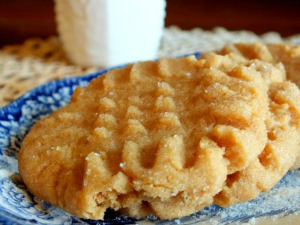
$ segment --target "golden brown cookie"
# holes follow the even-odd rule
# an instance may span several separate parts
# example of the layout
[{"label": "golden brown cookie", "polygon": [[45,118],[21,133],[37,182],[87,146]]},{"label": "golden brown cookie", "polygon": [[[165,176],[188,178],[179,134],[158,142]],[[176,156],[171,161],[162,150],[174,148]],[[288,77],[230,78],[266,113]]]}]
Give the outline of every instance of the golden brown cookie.
[{"label": "golden brown cookie", "polygon": [[32,193],[40,198],[77,216],[85,218],[102,219],[107,208],[121,209],[133,217],[141,217],[152,213],[161,218],[172,218],[185,216],[197,211],[213,202],[213,198],[222,188],[228,174],[233,174],[246,168],[261,154],[267,143],[267,132],[265,119],[269,113],[268,86],[260,72],[248,65],[241,65],[228,56],[213,55],[206,59],[198,60],[193,57],[177,59],[162,59],[157,62],[143,62],[128,66],[123,69],[115,69],[95,79],[85,88],[76,88],[70,104],[38,122],[26,136],[19,154],[19,169],[24,181]]},{"label": "golden brown cookie", "polygon": [[[300,86],[300,45],[295,46],[295,45],[280,43],[270,44],[254,43],[252,44],[240,43],[237,44],[230,44],[226,45],[223,49],[218,52],[220,54],[225,54],[234,53],[239,55],[247,59],[258,59],[264,62],[268,62],[272,63],[275,67],[282,67],[286,71],[286,75],[287,79],[293,81],[299,88]],[[299,154],[295,163],[290,169],[296,169],[300,168],[300,148],[299,150]],[[264,70],[264,68],[261,69]]]},{"label": "golden brown cookie", "polygon": [[262,153],[247,168],[230,175],[227,177],[226,184],[221,192],[215,196],[215,203],[223,207],[254,199],[262,192],[268,191],[279,182],[286,173],[293,165],[299,153],[300,135],[300,92],[294,83],[287,82],[275,83],[271,83],[269,92],[270,108],[270,113],[266,119],[266,121],[268,132],[268,141]]},{"label": "golden brown cookie", "polygon": [[[277,183],[295,163],[296,159],[299,154],[300,132],[300,92],[298,87],[292,83],[285,80],[288,73],[281,62],[272,61],[272,56],[265,45],[255,44],[249,45],[245,44],[227,45],[219,53],[226,57],[234,58],[238,63],[250,66],[260,72],[263,78],[269,86],[268,94],[269,98],[269,113],[265,120],[268,132],[268,141],[263,151],[247,168],[232,174],[227,177],[226,183],[221,192],[215,196],[215,203],[224,207],[250,200],[255,198],[262,192],[266,192],[276,185]],[[211,52],[203,55],[202,58],[207,58],[216,53]]]}]

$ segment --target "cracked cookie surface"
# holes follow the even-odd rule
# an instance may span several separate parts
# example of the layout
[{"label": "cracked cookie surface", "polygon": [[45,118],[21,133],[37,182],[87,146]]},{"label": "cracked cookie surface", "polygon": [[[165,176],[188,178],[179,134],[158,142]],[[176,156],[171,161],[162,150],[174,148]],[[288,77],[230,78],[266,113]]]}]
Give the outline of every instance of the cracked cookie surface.
[{"label": "cracked cookie surface", "polygon": [[[257,59],[263,62],[267,62],[272,63],[276,67],[280,67],[284,69],[286,78],[291,81],[295,83],[300,88],[300,45],[295,45],[280,43],[267,44],[259,43],[245,44],[247,43],[239,43],[237,44],[229,44],[219,51],[217,52],[220,54],[227,54],[232,53],[237,54],[247,59]],[[299,153],[295,163],[291,168],[292,170],[300,168],[300,147],[299,149]]]},{"label": "cracked cookie surface", "polygon": [[[284,45],[270,45],[266,46],[259,43],[254,44],[245,44],[227,45],[221,50],[217,52],[225,57],[230,57],[234,58],[241,64],[248,64],[260,72],[263,78],[269,85],[268,95],[269,99],[269,112],[265,121],[267,126],[268,138],[267,144],[261,154],[246,168],[228,176],[226,180],[226,183],[221,192],[216,195],[214,199],[215,203],[224,207],[250,200],[255,198],[262,192],[266,192],[276,185],[289,169],[294,169],[298,167],[299,159],[300,127],[300,92],[298,87],[293,83],[286,79],[297,81],[292,76],[296,76],[291,68],[295,69],[295,63],[291,58],[289,63],[287,53],[285,55],[278,57],[274,54],[275,49],[287,50],[291,51],[292,47],[288,47]],[[206,58],[216,53],[210,52],[203,55]]]},{"label": "cracked cookie surface", "polygon": [[265,119],[269,113],[268,84],[263,78],[261,72],[249,65],[241,65],[229,57],[213,55],[205,59],[198,60],[193,57],[174,59],[165,58],[155,62],[143,62],[128,66],[122,69],[115,69],[95,79],[85,88],[78,87],[75,91],[69,105],[36,123],[26,137],[22,145],[19,156],[19,169],[25,183],[36,196],[79,217],[95,219],[102,219],[107,208],[123,211],[134,217],[142,217],[151,213],[161,218],[174,218],[189,215],[211,204],[215,195],[220,192],[228,175],[233,174],[246,168],[261,154],[268,141]]}]

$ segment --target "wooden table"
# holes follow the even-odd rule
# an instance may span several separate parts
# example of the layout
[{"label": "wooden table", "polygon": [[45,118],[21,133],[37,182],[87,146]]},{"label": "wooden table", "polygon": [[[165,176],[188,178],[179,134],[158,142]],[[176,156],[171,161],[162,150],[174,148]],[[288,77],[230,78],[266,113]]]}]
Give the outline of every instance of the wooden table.
[{"label": "wooden table", "polygon": [[[270,31],[274,31],[278,32],[283,36],[289,36],[300,32],[300,1],[296,0],[274,1],[269,0],[241,1],[227,0],[229,1],[213,0],[167,0],[167,7],[166,26],[172,25],[176,25],[183,29],[191,29],[195,27],[200,27],[204,29],[211,29],[217,26],[222,26],[230,30],[250,30],[260,34]],[[54,6],[53,0],[0,0],[0,47],[6,44],[19,43],[28,38],[35,37],[40,37],[44,38],[56,34],[53,6]]]}]

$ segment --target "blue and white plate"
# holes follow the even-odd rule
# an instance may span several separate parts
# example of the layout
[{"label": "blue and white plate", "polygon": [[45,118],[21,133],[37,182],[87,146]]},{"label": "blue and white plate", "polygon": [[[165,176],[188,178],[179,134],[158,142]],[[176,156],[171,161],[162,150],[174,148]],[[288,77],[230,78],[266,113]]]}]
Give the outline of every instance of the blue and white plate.
[{"label": "blue and white plate", "polygon": [[181,219],[167,220],[160,220],[154,217],[149,217],[143,220],[136,220],[132,218],[117,215],[113,212],[108,212],[104,221],[82,220],[60,210],[34,197],[28,190],[22,181],[18,173],[18,168],[17,155],[21,144],[24,137],[32,125],[42,117],[68,104],[71,96],[76,86],[86,86],[90,80],[108,71],[109,70],[103,70],[96,73],[78,77],[73,77],[51,82],[45,85],[37,87],[9,105],[0,109],[0,224],[20,224],[24,225],[29,224],[77,224],[133,224],[137,223],[146,224],[197,224],[202,222],[206,224],[230,224],[235,223],[239,224],[249,221],[253,221],[259,217],[283,217],[298,211],[300,212],[300,170],[289,172],[276,187],[252,201],[223,209],[215,205],[206,208],[197,213]]}]

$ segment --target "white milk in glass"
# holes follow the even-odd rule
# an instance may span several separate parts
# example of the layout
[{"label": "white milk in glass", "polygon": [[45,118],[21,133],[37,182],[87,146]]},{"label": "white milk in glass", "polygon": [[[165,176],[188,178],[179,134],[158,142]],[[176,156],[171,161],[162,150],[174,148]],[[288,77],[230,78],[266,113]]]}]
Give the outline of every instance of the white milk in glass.
[{"label": "white milk in glass", "polygon": [[149,60],[156,58],[162,35],[164,26],[165,10],[166,4],[165,0],[55,0],[56,19],[59,33],[64,48],[68,56],[73,63],[84,66],[112,66],[131,62]]}]

